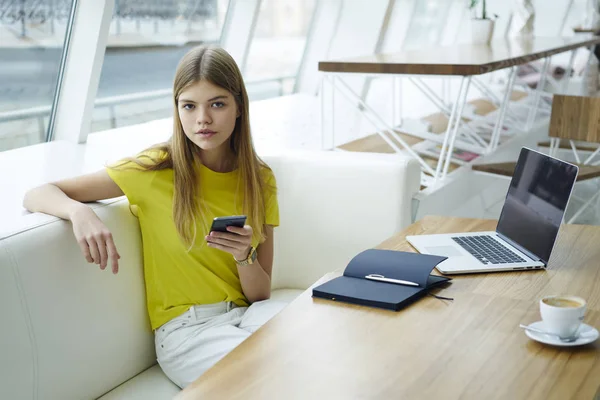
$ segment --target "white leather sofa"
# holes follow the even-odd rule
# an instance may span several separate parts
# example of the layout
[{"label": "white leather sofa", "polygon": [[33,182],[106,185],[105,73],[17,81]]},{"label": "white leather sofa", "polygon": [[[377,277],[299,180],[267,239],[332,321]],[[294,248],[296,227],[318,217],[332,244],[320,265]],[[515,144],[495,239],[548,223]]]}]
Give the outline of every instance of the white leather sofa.
[{"label": "white leather sofa", "polygon": [[[20,213],[0,233],[0,399],[15,400],[41,399],[45,400],[120,399],[147,400],[172,398],[179,390],[163,374],[156,363],[153,341],[145,306],[141,243],[137,220],[129,212],[126,199],[121,198],[92,205],[112,231],[121,256],[119,274],[115,276],[84,260],[76,243],[69,223],[46,215]],[[278,182],[281,226],[277,228],[272,297],[290,300],[327,272],[344,267],[353,255],[375,245],[411,223],[411,203],[413,194],[419,190],[420,172],[417,162],[396,155],[309,151],[275,155],[263,154],[263,158],[273,169]]]}]

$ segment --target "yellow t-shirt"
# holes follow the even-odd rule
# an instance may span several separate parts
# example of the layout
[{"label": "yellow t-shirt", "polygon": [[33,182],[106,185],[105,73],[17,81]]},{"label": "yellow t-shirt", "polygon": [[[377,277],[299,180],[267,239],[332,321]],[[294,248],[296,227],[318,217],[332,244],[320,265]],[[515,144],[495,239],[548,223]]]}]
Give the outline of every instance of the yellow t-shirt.
[{"label": "yellow t-shirt", "polygon": [[[131,205],[136,206],[142,235],[147,306],[152,328],[155,329],[186,311],[192,305],[231,301],[240,306],[247,306],[248,302],[242,291],[236,264],[231,254],[207,246],[204,237],[208,232],[202,232],[200,222],[195,246],[188,252],[175,227],[172,210],[174,186],[172,169],[156,171],[143,171],[135,164],[130,162],[115,169],[107,168],[108,174],[126,195]],[[243,195],[243,186],[238,170],[226,173],[218,173],[200,164],[198,168],[199,187],[203,200],[202,210],[209,213],[204,216],[207,231],[214,216],[242,215]],[[279,226],[279,212],[275,186],[275,178],[270,170],[264,169],[268,189],[265,195],[265,225]]]}]

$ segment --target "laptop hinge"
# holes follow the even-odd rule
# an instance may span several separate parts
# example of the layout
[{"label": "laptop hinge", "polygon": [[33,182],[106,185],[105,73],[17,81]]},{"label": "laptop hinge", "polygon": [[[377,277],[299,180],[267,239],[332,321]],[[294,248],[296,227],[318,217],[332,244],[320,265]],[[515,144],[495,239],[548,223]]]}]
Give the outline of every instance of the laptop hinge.
[{"label": "laptop hinge", "polygon": [[505,241],[526,255],[533,260],[542,262],[545,265],[547,265],[545,261],[542,260],[537,256],[517,243],[506,236],[498,232],[495,233]]}]

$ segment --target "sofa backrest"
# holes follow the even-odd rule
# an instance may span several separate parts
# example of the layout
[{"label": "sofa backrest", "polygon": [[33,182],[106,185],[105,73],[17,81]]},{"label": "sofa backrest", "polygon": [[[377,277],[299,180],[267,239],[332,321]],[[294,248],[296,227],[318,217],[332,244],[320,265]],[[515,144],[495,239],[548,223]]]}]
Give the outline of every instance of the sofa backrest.
[{"label": "sofa backrest", "polygon": [[[70,223],[38,214],[23,216],[23,227],[0,237],[0,319],[4,327],[0,331],[0,399],[78,399],[97,398],[155,363],[153,337],[146,312],[140,232],[137,220],[130,213],[126,199],[122,198],[94,204],[95,211],[112,232],[121,256],[119,274],[115,276],[85,261],[74,239]],[[291,152],[280,155],[264,155],[263,159],[271,166],[277,179],[281,226],[276,229],[273,288],[306,288],[325,273],[344,267],[353,255],[378,243],[410,223],[411,197],[419,188],[420,172],[417,162],[394,155],[327,152]]]},{"label": "sofa backrest", "polygon": [[411,205],[413,196],[420,188],[420,168],[414,159],[391,154],[336,152],[308,152],[299,151],[273,156],[263,155],[264,160],[272,168],[277,180],[280,215],[280,226],[275,231],[275,254],[273,276],[273,287],[305,289],[328,272],[345,267],[354,255],[361,251],[375,246],[411,223]]}]

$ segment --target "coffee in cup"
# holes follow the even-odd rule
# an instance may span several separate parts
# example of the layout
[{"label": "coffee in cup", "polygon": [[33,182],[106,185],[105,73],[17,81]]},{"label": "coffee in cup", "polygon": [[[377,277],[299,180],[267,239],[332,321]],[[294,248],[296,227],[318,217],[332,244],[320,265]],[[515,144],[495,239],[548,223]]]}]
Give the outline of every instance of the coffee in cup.
[{"label": "coffee in cup", "polygon": [[574,296],[563,296],[557,295],[555,296],[546,296],[540,300],[540,312],[543,322],[545,331],[563,337],[571,337],[575,335],[584,318],[586,307],[586,301],[580,297]]},{"label": "coffee in cup", "polygon": [[558,297],[552,297],[546,298],[542,300],[545,304],[556,307],[560,307],[575,308],[580,307],[583,305],[581,302],[573,300],[574,299],[564,297],[560,297],[556,296]]}]

